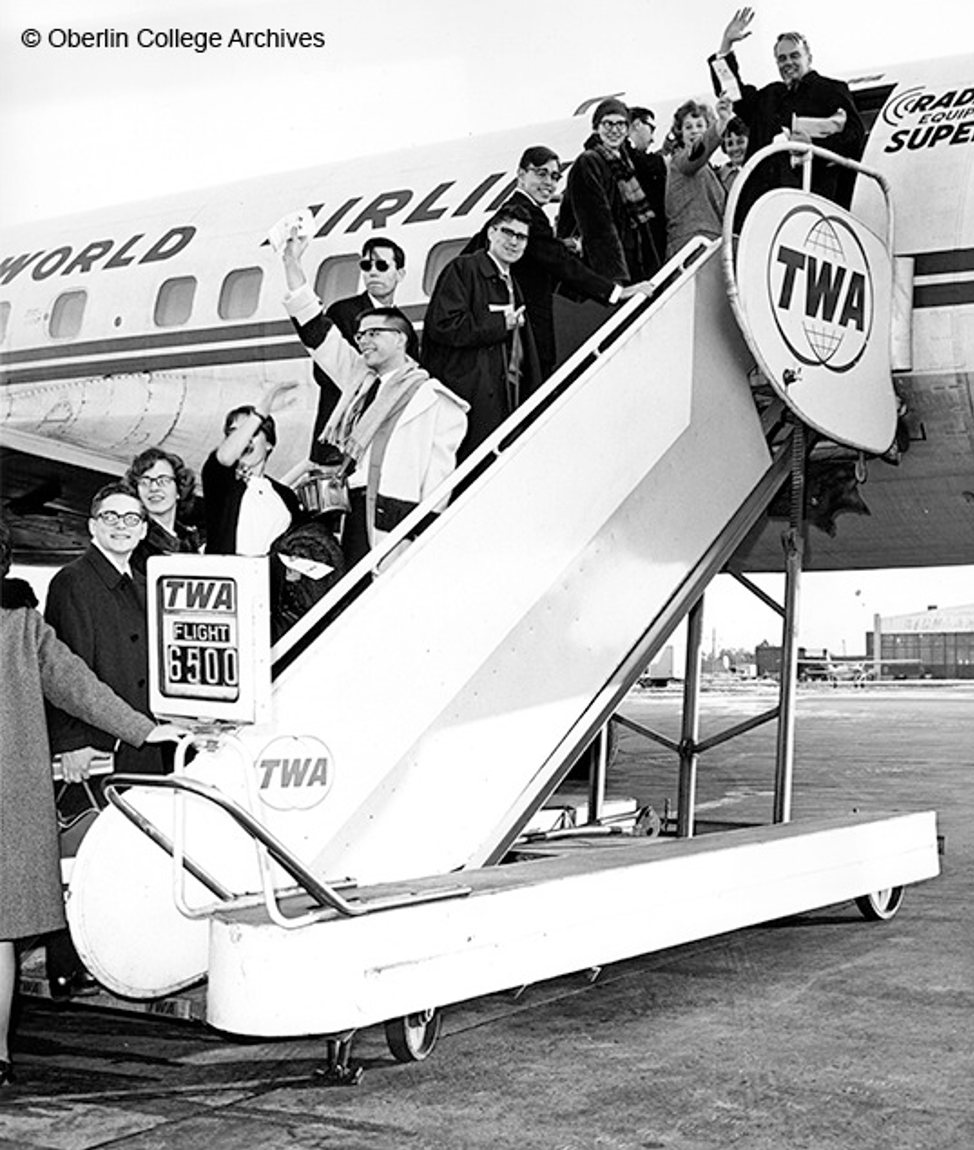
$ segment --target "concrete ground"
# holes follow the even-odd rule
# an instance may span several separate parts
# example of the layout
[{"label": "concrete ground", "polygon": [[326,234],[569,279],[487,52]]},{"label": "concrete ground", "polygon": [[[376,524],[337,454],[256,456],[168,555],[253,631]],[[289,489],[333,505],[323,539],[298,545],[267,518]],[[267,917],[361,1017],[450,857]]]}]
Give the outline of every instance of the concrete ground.
[{"label": "concrete ground", "polygon": [[[391,1059],[380,1027],[359,1034],[355,1053],[366,1069],[358,1088],[325,1088],[313,1073],[323,1054],[321,1041],[238,1042],[193,1023],[26,1001],[13,1048],[20,1083],[0,1095],[0,1148],[155,1150],[200,1147],[240,1150],[334,1147],[349,1150],[516,1148],[527,1150],[713,1150],[736,1147],[752,1150],[956,1150],[974,1145],[974,886],[974,685],[862,689],[809,686],[800,691],[794,818],[847,811],[937,809],[946,845],[942,877],[909,889],[901,912],[888,923],[868,923],[848,904],[607,967],[593,983],[585,973],[447,1008],[441,1040],[428,1061],[404,1066]],[[702,816],[737,821],[769,821],[773,780],[774,731],[768,726],[708,753],[701,762],[698,798]],[[631,793],[660,809],[676,795],[676,766],[669,753],[626,732],[610,779],[613,793]],[[773,706],[774,696],[756,684],[740,692],[704,695],[703,737]],[[679,698],[668,692],[631,695],[623,713],[672,736],[678,731]]]}]

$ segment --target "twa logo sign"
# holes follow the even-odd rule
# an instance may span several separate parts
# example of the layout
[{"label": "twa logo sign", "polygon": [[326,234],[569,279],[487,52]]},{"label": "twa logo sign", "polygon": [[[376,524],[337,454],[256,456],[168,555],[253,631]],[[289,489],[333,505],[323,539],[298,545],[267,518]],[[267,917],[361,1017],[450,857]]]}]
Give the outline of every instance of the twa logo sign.
[{"label": "twa logo sign", "polygon": [[892,324],[892,261],[884,238],[849,212],[824,198],[795,189],[776,189],[760,197],[747,213],[733,256],[734,312],[760,371],[781,398],[804,422],[834,441],[877,454],[888,450],[895,431],[896,401],[891,379],[890,336]]},{"label": "twa logo sign", "polygon": [[258,793],[262,802],[273,809],[282,811],[310,809],[322,801],[330,789],[333,781],[333,763],[331,754],[324,742],[309,736],[299,737],[285,736],[274,740],[265,748],[256,763]]},{"label": "twa logo sign", "polygon": [[867,256],[855,232],[842,218],[824,214],[815,204],[793,209],[782,220],[772,240],[767,277],[771,307],[782,338],[800,364],[822,366],[833,372],[846,372],[861,359],[873,328],[875,290]]}]

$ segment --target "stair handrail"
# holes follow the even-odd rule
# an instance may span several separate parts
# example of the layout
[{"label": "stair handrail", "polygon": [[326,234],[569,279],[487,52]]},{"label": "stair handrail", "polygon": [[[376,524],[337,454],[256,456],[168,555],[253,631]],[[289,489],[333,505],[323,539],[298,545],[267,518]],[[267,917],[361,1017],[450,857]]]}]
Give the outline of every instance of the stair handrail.
[{"label": "stair handrail", "polygon": [[687,272],[699,265],[704,256],[720,242],[697,235],[665,263],[649,282],[652,288],[650,296],[636,295],[624,303],[530,396],[376,546],[353,567],[278,640],[272,651],[272,676],[276,677],[294,659],[293,650],[306,633],[330,615],[347,597],[351,597],[397,547],[424,527],[436,510],[516,441],[538,413],[553,404],[563,392],[616,343],[638,318],[670,296],[684,280]]},{"label": "stair handrail", "polygon": [[802,190],[811,194],[811,170],[814,157],[851,170],[867,177],[877,183],[883,195],[886,213],[886,232],[884,243],[892,259],[894,251],[895,221],[890,182],[883,173],[860,162],[810,143],[794,141],[776,141],[760,149],[746,161],[730,187],[724,211],[722,233],[722,263],[726,287],[733,311],[739,323],[744,323],[735,274],[736,247],[734,229],[736,215],[743,187],[753,175],[757,167],[770,157],[782,153],[800,157],[802,164]]},{"label": "stair handrail", "polygon": [[[193,796],[216,805],[231,817],[243,831],[265,848],[270,856],[322,910],[332,910],[344,917],[358,917],[384,910],[466,896],[471,893],[470,887],[459,884],[401,895],[377,898],[365,903],[344,898],[333,885],[320,880],[294,853],[253,815],[213,785],[184,777],[148,775],[129,773],[114,773],[104,778],[102,788],[105,797],[138,827],[156,841],[147,828],[154,825],[120,793],[120,788],[142,788],[168,790]],[[284,925],[292,926],[305,925],[308,920],[307,915],[299,920],[292,919]]]}]

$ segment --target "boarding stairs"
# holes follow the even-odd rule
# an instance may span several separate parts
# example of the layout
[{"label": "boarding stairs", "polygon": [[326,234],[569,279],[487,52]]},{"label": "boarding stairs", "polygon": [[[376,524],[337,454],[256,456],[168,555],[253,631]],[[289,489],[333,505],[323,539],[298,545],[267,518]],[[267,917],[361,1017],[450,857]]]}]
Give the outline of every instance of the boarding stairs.
[{"label": "boarding stairs", "polygon": [[[261,727],[210,737],[194,762],[170,782],[180,799],[157,793],[167,780],[112,795],[129,809],[104,812],[81,847],[69,900],[69,921],[85,962],[106,985],[135,998],[165,994],[209,974],[215,1024],[254,1033],[273,1033],[267,1021],[247,1023],[258,983],[238,1000],[244,922],[257,924],[263,962],[280,963],[291,945],[325,960],[307,933],[333,926],[324,953],[334,950],[334,927],[358,923],[366,941],[398,912],[420,916],[465,903],[485,870],[505,885],[499,862],[757,520],[790,471],[794,429],[775,402],[761,416],[752,397],[754,361],[728,300],[719,242],[698,240],[673,261],[657,295],[625,305],[429,499],[287,634],[273,650],[273,721]],[[326,749],[330,771],[320,794],[292,778],[289,788],[267,786],[266,749],[288,738],[310,738]],[[351,1028],[388,1005],[364,1007],[348,998],[347,1024],[334,1012],[306,1018],[308,1030]],[[933,873],[923,827],[916,833],[918,865],[896,871],[903,882]],[[861,891],[880,885],[881,865],[850,880]],[[426,529],[387,567],[383,562],[421,525]],[[449,495],[450,504],[428,524],[429,511]],[[743,879],[753,884],[766,859]]]}]

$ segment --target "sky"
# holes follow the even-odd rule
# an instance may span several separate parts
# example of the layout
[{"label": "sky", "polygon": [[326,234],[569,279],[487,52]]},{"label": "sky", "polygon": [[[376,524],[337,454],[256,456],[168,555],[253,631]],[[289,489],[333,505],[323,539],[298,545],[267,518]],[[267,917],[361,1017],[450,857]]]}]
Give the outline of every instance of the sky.
[{"label": "sky", "polygon": [[[714,0],[619,0],[607,7],[554,0],[379,0],[353,5],[344,0],[85,0],[2,0],[0,15],[0,226],[245,178],[566,116],[591,96],[622,92],[633,104],[707,93],[706,55],[715,49],[735,6]],[[771,50],[777,32],[795,29],[805,32],[819,70],[848,78],[868,74],[877,64],[948,55],[974,43],[970,0],[814,0],[779,0],[756,7],[752,35],[737,50],[746,77],[759,84],[775,78]],[[861,653],[873,613],[892,614],[974,601],[974,568],[932,572],[849,573],[805,576],[801,636],[808,647]],[[707,600],[707,645],[737,646],[777,637],[775,618],[724,578]],[[240,39],[308,32],[309,46],[277,47]],[[102,40],[89,46],[77,42],[84,33]],[[171,43],[181,34],[189,46]]]}]

